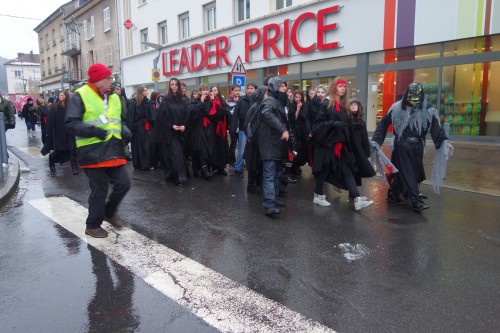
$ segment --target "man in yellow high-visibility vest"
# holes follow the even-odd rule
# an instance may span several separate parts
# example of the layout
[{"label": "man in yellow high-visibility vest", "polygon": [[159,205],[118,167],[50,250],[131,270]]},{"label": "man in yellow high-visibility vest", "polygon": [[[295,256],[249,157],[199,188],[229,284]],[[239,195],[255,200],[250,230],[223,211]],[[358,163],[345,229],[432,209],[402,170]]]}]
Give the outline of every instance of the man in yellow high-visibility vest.
[{"label": "man in yellow high-visibility vest", "polygon": [[[89,212],[86,222],[85,234],[98,238],[108,237],[107,231],[101,227],[103,220],[107,221],[117,229],[123,228],[123,224],[115,214],[118,206],[130,188],[130,180],[125,168],[127,161],[124,148],[124,141],[129,140],[131,135],[130,130],[126,127],[124,118],[125,106],[112,89],[113,80],[110,69],[103,64],[97,63],[89,67],[87,84],[76,90],[75,94],[71,97],[67,111],[65,123],[67,128],[76,138],[78,164],[88,177],[92,192],[89,198]],[[110,182],[113,186],[112,193],[108,196],[108,186]]]}]

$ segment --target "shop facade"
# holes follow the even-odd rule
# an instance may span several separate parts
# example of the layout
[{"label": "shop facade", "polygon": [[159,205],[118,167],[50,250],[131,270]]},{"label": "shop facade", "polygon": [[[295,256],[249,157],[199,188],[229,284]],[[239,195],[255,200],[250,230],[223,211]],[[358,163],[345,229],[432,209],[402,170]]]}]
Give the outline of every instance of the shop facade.
[{"label": "shop facade", "polygon": [[165,90],[168,81],[172,76],[183,80],[191,90],[201,83],[218,86],[226,96],[232,81],[230,73],[237,58],[240,57],[246,70],[245,81],[260,84],[268,74],[277,74],[285,78],[293,89],[305,89],[332,82],[338,75],[346,79],[350,96],[359,98],[365,106],[365,113],[369,131],[374,131],[377,122],[395,101],[401,98],[408,84],[415,81],[423,83],[428,100],[438,108],[442,122],[450,124],[450,135],[469,138],[500,137],[500,68],[500,6],[494,6],[494,0],[409,0],[405,1],[387,0],[351,0],[346,2],[326,1],[314,1],[239,23],[226,28],[166,45],[161,49],[141,52],[122,58],[123,84],[127,87],[129,96],[137,85],[146,83],[152,90],[151,60],[160,52],[160,90]]}]

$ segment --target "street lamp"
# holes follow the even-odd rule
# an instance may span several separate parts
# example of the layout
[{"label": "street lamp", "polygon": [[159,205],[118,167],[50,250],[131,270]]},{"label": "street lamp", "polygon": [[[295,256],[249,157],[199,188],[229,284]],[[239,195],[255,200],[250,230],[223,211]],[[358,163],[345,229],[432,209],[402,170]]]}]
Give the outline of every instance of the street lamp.
[{"label": "street lamp", "polygon": [[[153,69],[158,69],[157,67],[160,55],[161,55],[161,50],[165,47],[159,44],[147,42],[141,42],[141,44],[143,44],[156,50],[158,50],[158,54],[153,60]],[[154,82],[154,91],[158,91],[158,82],[156,79]]]}]

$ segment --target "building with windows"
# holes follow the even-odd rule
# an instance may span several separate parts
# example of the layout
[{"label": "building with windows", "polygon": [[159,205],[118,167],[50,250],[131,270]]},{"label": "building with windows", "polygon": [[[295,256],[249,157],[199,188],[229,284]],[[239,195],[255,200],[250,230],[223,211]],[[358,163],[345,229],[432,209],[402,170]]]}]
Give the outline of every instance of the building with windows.
[{"label": "building with windows", "polygon": [[440,110],[442,122],[449,123],[451,134],[469,138],[500,137],[500,51],[500,6],[494,6],[494,0],[371,0],[328,1],[322,0],[198,0],[178,2],[173,7],[158,0],[123,0],[118,9],[118,21],[122,23],[129,19],[134,25],[129,29],[120,25],[123,82],[129,92],[141,83],[153,87],[152,62],[159,55],[160,89],[164,90],[169,79],[174,76],[184,81],[193,90],[201,83],[218,86],[226,96],[232,81],[231,71],[239,56],[246,70],[243,80],[260,84],[268,74],[275,73],[286,79],[291,87],[304,90],[322,83],[330,83],[336,76],[342,76],[348,83],[349,94],[364,102],[368,130],[374,130],[377,121],[395,101],[401,98],[409,83],[416,81],[423,83],[428,100]]},{"label": "building with windows", "polygon": [[120,77],[120,58],[119,54],[116,4],[115,0],[72,0],[58,9],[34,29],[38,34],[41,53],[42,81],[42,90],[47,96],[51,96],[57,91],[63,89],[74,90],[87,81],[87,68],[98,61],[108,66],[116,77]]},{"label": "building with windows", "polygon": [[7,93],[15,100],[20,96],[28,94],[35,95],[39,95],[40,77],[40,58],[38,54],[34,54],[32,50],[30,53],[19,53],[16,59],[9,60],[4,64],[7,76]]}]

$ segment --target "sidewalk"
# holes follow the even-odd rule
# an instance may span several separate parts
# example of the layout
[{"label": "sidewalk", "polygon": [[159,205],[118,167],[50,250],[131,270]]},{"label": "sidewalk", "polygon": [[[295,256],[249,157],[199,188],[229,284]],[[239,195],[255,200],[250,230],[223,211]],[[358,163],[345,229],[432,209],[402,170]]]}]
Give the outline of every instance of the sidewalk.
[{"label": "sidewalk", "polygon": [[[443,187],[458,190],[500,197],[500,144],[486,143],[460,142],[452,142],[455,149],[454,154],[448,162],[447,175]],[[0,208],[7,202],[18,187],[20,175],[20,160],[10,151],[9,168],[4,168],[4,181],[0,181]],[[430,181],[435,150],[432,141],[427,141],[427,151],[424,156],[424,163],[427,179],[423,184],[431,185]],[[387,140],[384,146],[384,152],[389,153]]]},{"label": "sidewalk", "polygon": [[0,181],[0,209],[7,202],[16,190],[18,186],[20,177],[20,164],[18,159],[13,153],[9,151],[9,162],[8,167],[3,167],[4,179]]}]

